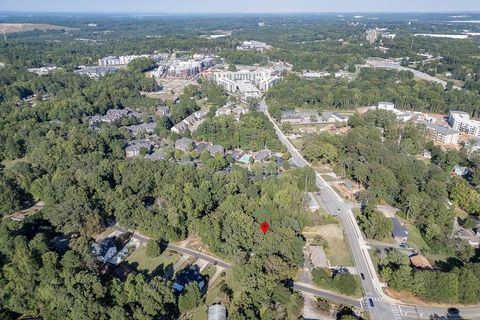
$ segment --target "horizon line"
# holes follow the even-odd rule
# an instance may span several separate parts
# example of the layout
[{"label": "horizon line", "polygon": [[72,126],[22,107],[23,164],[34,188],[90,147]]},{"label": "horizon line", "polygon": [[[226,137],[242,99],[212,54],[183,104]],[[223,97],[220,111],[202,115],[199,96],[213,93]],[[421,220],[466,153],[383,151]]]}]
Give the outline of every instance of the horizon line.
[{"label": "horizon line", "polygon": [[313,15],[318,14],[377,14],[381,13],[394,14],[441,14],[462,13],[475,14],[480,13],[480,8],[477,10],[459,10],[425,11],[417,11],[419,10],[411,11],[310,11],[312,12],[304,11],[280,11],[276,12],[270,11],[246,12],[237,12],[223,11],[217,12],[213,11],[209,12],[152,12],[116,11],[58,11],[41,11],[35,10],[31,11],[25,10],[0,10],[0,14],[6,14],[11,13],[22,14],[89,14],[93,15],[112,14],[143,15],[149,16],[162,15],[217,15],[226,14],[245,15],[266,14],[270,15],[289,14],[309,14]]}]

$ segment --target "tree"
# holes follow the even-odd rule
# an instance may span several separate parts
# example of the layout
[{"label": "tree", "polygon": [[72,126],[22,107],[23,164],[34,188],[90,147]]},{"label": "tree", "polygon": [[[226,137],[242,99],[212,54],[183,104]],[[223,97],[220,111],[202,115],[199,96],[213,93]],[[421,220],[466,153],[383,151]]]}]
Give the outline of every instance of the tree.
[{"label": "tree", "polygon": [[185,313],[192,310],[197,307],[200,302],[201,298],[201,294],[197,283],[196,282],[192,282],[187,285],[186,285],[184,290],[180,296],[178,302],[178,304],[180,312]]},{"label": "tree", "polygon": [[154,240],[151,240],[147,243],[146,248],[146,255],[149,257],[159,257],[162,252],[161,247],[158,241]]}]

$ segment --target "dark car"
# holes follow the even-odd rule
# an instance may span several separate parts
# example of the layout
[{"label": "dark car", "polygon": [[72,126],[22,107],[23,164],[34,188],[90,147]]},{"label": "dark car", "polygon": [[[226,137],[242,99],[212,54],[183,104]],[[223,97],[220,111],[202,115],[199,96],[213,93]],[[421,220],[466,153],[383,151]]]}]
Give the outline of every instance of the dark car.
[{"label": "dark car", "polygon": [[457,316],[461,313],[460,312],[457,308],[455,308],[451,307],[453,308],[448,308],[447,313],[449,315],[453,315]]},{"label": "dark car", "polygon": [[374,307],[374,304],[373,299],[369,298],[368,300],[371,307]]},{"label": "dark car", "polygon": [[362,272],[360,275],[361,275],[362,280],[365,280],[365,276]]}]

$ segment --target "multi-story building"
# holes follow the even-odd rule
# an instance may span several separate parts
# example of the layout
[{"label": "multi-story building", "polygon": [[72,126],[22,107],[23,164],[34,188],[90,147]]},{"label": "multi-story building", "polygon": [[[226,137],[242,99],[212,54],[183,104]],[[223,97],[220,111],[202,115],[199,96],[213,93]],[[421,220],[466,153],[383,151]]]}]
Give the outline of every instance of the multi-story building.
[{"label": "multi-story building", "polygon": [[245,41],[239,46],[237,46],[237,50],[241,50],[244,51],[249,50],[253,50],[261,52],[270,48],[272,48],[270,46],[263,42],[251,40],[252,41]]},{"label": "multi-story building", "polygon": [[235,72],[228,71],[226,72],[219,72],[214,74],[214,79],[218,85],[222,86],[228,93],[233,93],[240,91],[243,100],[254,97],[256,98],[260,97],[262,91],[266,91],[272,87],[282,79],[274,74],[276,70],[270,69],[262,69],[260,70],[243,70]]},{"label": "multi-story building", "polygon": [[480,137],[480,121],[478,120],[471,119],[469,114],[465,112],[459,111],[450,111],[448,119],[448,122],[451,127],[456,130],[467,133],[467,134]]},{"label": "multi-story building", "polygon": [[185,61],[177,61],[172,64],[168,70],[167,73],[168,76],[183,78],[187,78],[192,77],[200,73],[205,70],[214,66],[215,62],[214,58],[208,57],[200,60],[193,60],[193,59]]},{"label": "multi-story building", "polygon": [[379,33],[377,29],[370,29],[366,31],[366,40],[371,44],[375,43],[379,35]]},{"label": "multi-story building", "polygon": [[114,56],[109,56],[102,58],[98,60],[98,64],[101,66],[123,65],[125,65],[129,64],[132,60],[133,60],[140,57],[148,57],[148,55],[129,55],[127,56],[118,56],[120,57]]},{"label": "multi-story building", "polygon": [[450,129],[439,125],[427,122],[422,122],[426,127],[429,134],[432,139],[432,140],[448,144],[458,144],[459,135],[459,131]]}]

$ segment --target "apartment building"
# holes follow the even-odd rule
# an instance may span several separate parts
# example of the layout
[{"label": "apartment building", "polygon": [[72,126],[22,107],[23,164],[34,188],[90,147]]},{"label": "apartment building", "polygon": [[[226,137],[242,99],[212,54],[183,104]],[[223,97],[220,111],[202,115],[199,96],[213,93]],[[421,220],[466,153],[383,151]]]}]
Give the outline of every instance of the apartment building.
[{"label": "apartment building", "polygon": [[439,125],[427,122],[420,122],[426,126],[428,133],[432,140],[448,144],[458,144],[459,135],[459,131],[450,129]]},{"label": "apartment building", "polygon": [[466,133],[470,135],[476,136],[480,137],[480,121],[478,120],[471,119],[469,114],[465,112],[459,111],[450,111],[448,119],[448,124],[455,130]]}]

